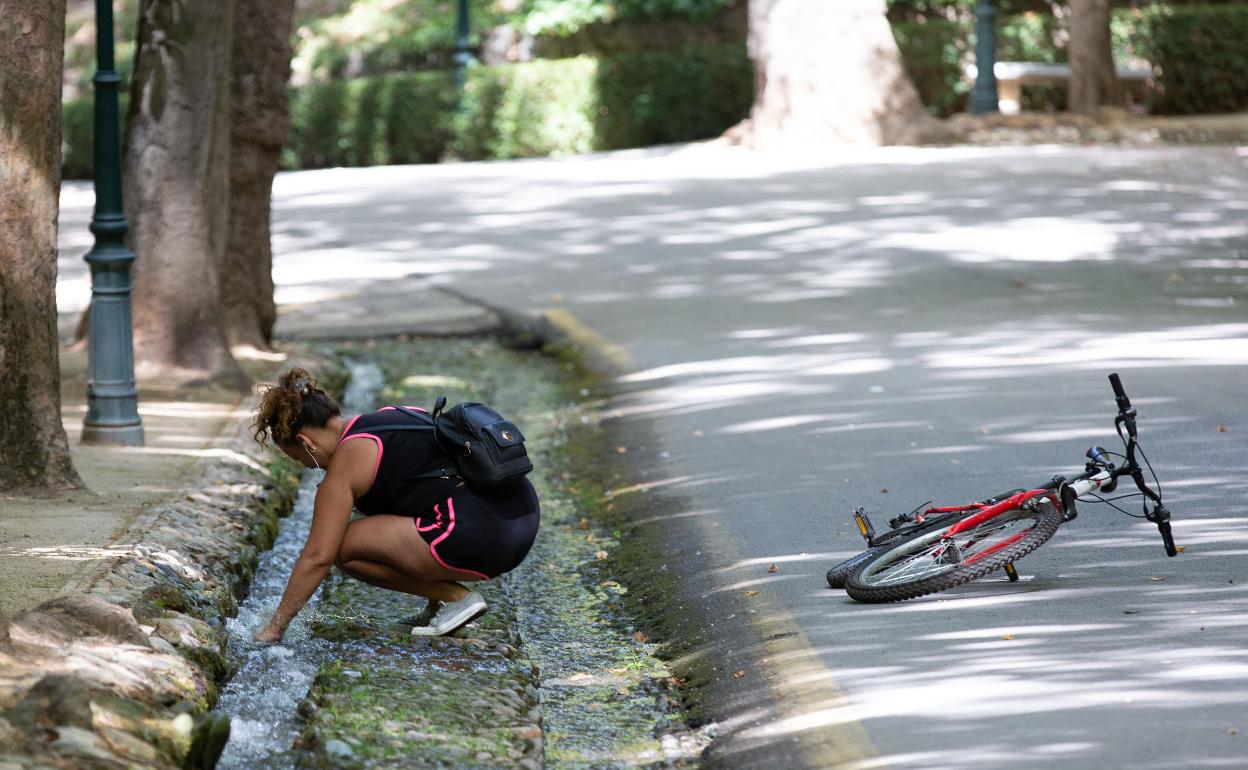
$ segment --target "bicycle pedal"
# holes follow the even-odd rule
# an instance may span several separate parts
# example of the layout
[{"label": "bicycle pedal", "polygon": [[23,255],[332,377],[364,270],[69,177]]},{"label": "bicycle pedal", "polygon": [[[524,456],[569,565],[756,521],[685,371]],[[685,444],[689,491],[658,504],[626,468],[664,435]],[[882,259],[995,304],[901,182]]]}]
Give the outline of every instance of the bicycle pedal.
[{"label": "bicycle pedal", "polygon": [[862,537],[870,544],[873,540],[875,536],[875,530],[864,509],[860,507],[854,511],[853,516],[856,525]]}]

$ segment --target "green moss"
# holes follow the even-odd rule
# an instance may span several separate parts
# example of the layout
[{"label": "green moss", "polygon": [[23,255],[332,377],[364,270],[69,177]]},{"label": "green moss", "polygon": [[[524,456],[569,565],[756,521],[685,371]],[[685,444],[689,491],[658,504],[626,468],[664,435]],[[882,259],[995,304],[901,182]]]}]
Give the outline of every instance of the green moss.
[{"label": "green moss", "polygon": [[[545,758],[548,767],[583,767],[609,755],[620,765],[644,764],[643,757],[658,757],[656,704],[673,704],[668,668],[632,636],[623,602],[635,591],[614,578],[616,558],[629,534],[621,526],[579,525],[602,490],[574,460],[582,414],[580,388],[598,386],[571,353],[563,359],[507,349],[494,340],[464,339],[416,340],[409,342],[338,346],[336,353],[349,358],[368,357],[381,366],[387,383],[379,401],[426,404],[443,393],[451,400],[484,400],[517,421],[524,429],[537,468],[531,476],[544,506],[542,531],[526,563],[503,579],[475,584],[492,609],[457,638],[429,640],[384,632],[391,621],[419,610],[424,602],[337,576],[325,587],[315,626],[322,635],[336,638],[338,662],[322,670],[311,690],[318,708],[306,710],[310,721],[302,746],[311,766],[329,761],[322,746],[331,739],[348,741],[362,766],[382,766],[418,754],[434,767],[509,767],[522,757]],[[610,551],[609,559],[597,559],[597,550]]]}]

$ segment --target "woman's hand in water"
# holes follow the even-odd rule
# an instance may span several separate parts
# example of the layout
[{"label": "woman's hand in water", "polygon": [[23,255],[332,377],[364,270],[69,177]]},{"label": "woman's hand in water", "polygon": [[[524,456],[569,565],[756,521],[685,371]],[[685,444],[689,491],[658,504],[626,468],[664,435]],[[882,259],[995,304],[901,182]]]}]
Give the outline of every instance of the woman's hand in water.
[{"label": "woman's hand in water", "polygon": [[285,630],[271,623],[267,626],[254,634],[253,639],[258,642],[280,642]]}]

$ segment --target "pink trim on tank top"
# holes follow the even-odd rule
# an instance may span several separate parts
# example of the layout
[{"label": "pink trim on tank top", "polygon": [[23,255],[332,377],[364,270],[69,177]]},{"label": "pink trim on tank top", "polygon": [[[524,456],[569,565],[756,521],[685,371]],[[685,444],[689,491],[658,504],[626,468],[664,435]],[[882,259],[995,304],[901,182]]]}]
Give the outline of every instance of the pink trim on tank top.
[{"label": "pink trim on tank top", "polygon": [[436,561],[444,567],[448,569],[480,576],[481,579],[488,580],[490,576],[475,570],[452,566],[443,560],[436,552],[436,546],[451,535],[455,525],[455,515],[453,503],[453,498],[448,498],[447,502],[449,514],[449,523],[446,531],[433,541],[430,545],[430,551]]},{"label": "pink trim on tank top", "polygon": [[350,420],[340,435],[339,444],[341,444],[345,439],[347,434],[355,423],[355,422],[359,420],[362,415],[357,415]]}]

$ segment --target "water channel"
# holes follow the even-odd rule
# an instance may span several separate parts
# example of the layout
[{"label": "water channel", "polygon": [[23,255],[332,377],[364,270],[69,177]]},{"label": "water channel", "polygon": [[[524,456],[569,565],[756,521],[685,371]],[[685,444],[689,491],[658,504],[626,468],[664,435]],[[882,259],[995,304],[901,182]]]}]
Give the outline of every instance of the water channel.
[{"label": "water channel", "polygon": [[[216,711],[231,717],[231,737],[217,767],[221,770],[252,770],[261,766],[269,770],[293,770],[296,759],[290,749],[301,728],[296,706],[304,698],[319,669],[332,651],[332,644],[310,634],[308,622],[315,612],[319,591],[290,626],[280,644],[255,643],[251,635],[266,624],[277,605],[310,529],[316,487],[324,472],[305,470],[292,514],[281,522],[281,530],[273,548],[263,555],[249,592],[236,617],[228,620],[228,655],[242,664],[221,693]],[[356,414],[370,410],[383,381],[381,369],[370,363],[351,364],[351,382],[344,396],[343,413]]]}]

